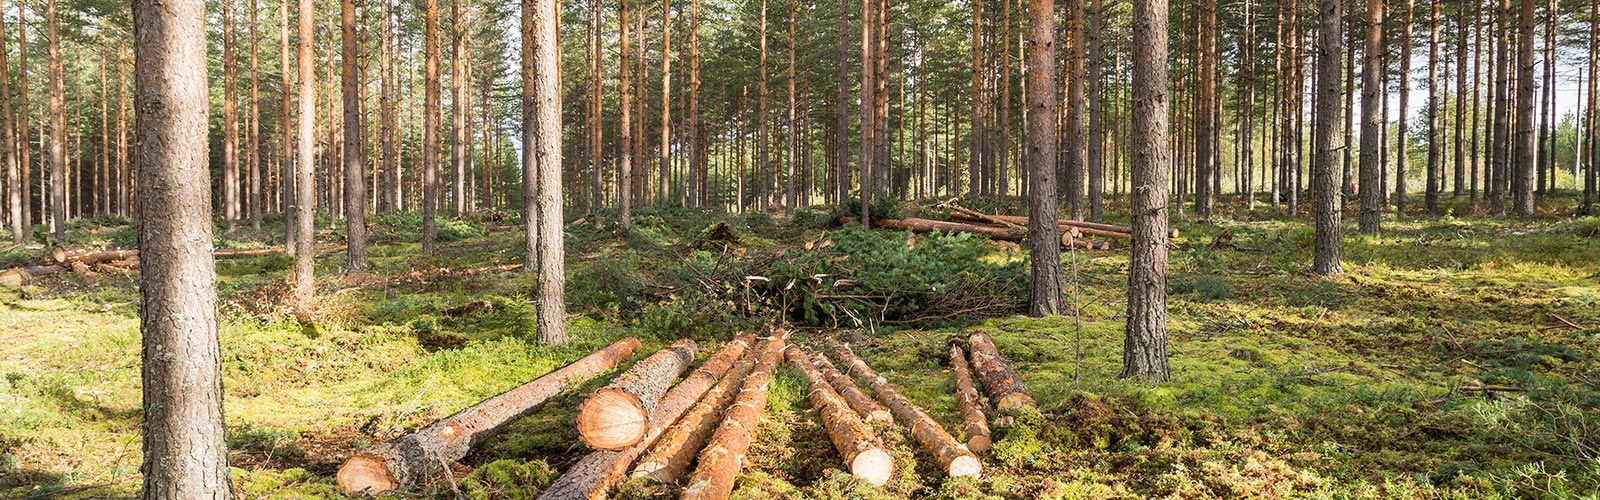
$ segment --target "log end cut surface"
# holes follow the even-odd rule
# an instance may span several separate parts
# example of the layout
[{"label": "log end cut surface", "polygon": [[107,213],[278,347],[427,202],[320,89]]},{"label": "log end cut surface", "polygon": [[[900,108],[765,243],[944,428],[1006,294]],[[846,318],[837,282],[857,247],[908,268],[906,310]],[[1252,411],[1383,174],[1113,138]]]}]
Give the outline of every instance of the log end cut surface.
[{"label": "log end cut surface", "polygon": [[580,438],[584,443],[594,449],[607,450],[618,450],[626,448],[641,441],[648,427],[648,414],[638,396],[619,389],[601,389],[588,398],[580,407],[577,422]]},{"label": "log end cut surface", "polygon": [[336,481],[342,493],[351,496],[362,494],[375,496],[381,493],[397,489],[399,485],[388,469],[386,461],[380,457],[369,453],[363,452],[352,457],[341,466],[336,475]]},{"label": "log end cut surface", "polygon": [[991,449],[992,443],[990,436],[973,436],[968,439],[965,444],[969,450],[975,453],[983,453]]},{"label": "log end cut surface", "polygon": [[875,448],[866,450],[857,455],[850,465],[852,475],[861,480],[875,487],[881,487],[889,481],[893,473],[894,465],[892,456],[884,450]]},{"label": "log end cut surface", "polygon": [[980,462],[973,456],[968,455],[964,456],[959,456],[952,460],[948,468],[948,474],[952,477],[970,477],[975,479],[979,478],[982,468]]}]

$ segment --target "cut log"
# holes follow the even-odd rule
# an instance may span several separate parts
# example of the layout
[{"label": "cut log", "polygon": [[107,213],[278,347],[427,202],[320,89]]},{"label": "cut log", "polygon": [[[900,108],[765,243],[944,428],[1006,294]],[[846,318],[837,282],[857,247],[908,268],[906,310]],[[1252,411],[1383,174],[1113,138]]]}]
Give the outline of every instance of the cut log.
[{"label": "cut log", "polygon": [[696,467],[681,495],[679,500],[726,500],[732,492],[735,478],[741,470],[745,454],[756,431],[767,400],[767,389],[789,335],[788,331],[778,330],[770,341],[771,347],[763,349],[754,369],[745,381],[736,398],[724,414],[721,422],[701,453]]},{"label": "cut log", "polygon": [[1035,402],[1023,383],[1005,359],[1001,355],[990,337],[981,331],[971,335],[969,339],[972,367],[988,392],[989,398],[1000,412],[1005,412],[1024,407],[1034,406]]},{"label": "cut log", "polygon": [[738,394],[744,382],[755,368],[757,362],[768,350],[782,349],[782,344],[769,339],[757,350],[749,350],[719,382],[705,393],[678,421],[666,429],[635,466],[630,475],[635,478],[648,477],[660,483],[675,484],[682,480],[695,456],[709,437],[716,429],[718,418]]},{"label": "cut log", "polygon": [[835,357],[847,367],[847,372],[859,382],[872,388],[880,401],[894,413],[895,417],[908,426],[913,437],[923,450],[931,454],[951,477],[969,477],[978,478],[981,474],[981,463],[966,446],[960,443],[924,411],[901,393],[852,352],[849,347],[830,338],[828,344]]},{"label": "cut log", "polygon": [[12,268],[0,271],[0,284],[15,287],[21,286],[41,277],[66,271],[68,269],[59,265],[46,265],[44,266],[33,266]]},{"label": "cut log", "polygon": [[[104,250],[87,247],[69,247],[57,246],[52,248],[51,253],[52,260],[57,263],[67,265],[76,262],[80,262],[87,265],[136,259],[138,255],[138,249],[116,249]],[[276,254],[284,251],[281,247],[256,249],[218,249],[213,251],[213,256],[219,258],[257,256]]]},{"label": "cut log", "polygon": [[959,214],[980,221],[984,221],[1008,227],[1023,229],[1025,225],[1004,220],[975,210],[969,209],[957,203],[953,199],[947,204],[955,214]]},{"label": "cut log", "polygon": [[[1062,226],[1075,227],[1084,230],[1084,234],[1090,234],[1126,238],[1131,234],[1131,227],[1067,219],[1059,219],[1058,224]],[[992,215],[980,214],[986,217],[1007,223],[1026,226],[1028,217],[1024,216]],[[969,221],[988,221],[989,219],[980,218],[970,214],[959,212],[952,212],[951,217],[958,220]],[[1169,230],[1169,237],[1176,238],[1179,232],[1175,227]]]},{"label": "cut log", "polygon": [[731,341],[665,394],[651,417],[645,438],[641,442],[623,450],[596,450],[584,457],[541,493],[537,500],[597,500],[606,498],[612,488],[623,479],[628,467],[675,421],[681,416],[743,357],[755,340],[751,336],[740,336]]},{"label": "cut log", "polygon": [[984,403],[975,386],[965,353],[959,346],[951,346],[951,364],[955,382],[958,409],[962,417],[962,429],[967,439],[966,444],[969,450],[978,453],[986,452],[992,444],[990,431],[984,411]]},{"label": "cut log", "polygon": [[557,394],[616,366],[631,357],[640,344],[637,338],[625,338],[564,367],[404,436],[387,441],[355,455],[342,464],[336,476],[337,484],[345,495],[367,494],[375,496],[413,483],[451,462],[464,457],[472,447],[491,437],[509,423],[536,410]]},{"label": "cut log", "polygon": [[838,395],[867,422],[893,422],[892,413],[859,388],[856,383],[847,376],[837,370],[834,365],[819,353],[808,352],[812,364],[833,388]]},{"label": "cut log", "polygon": [[856,412],[844,401],[814,364],[814,357],[796,346],[789,349],[786,355],[790,366],[803,373],[808,381],[808,400],[813,408],[817,410],[835,448],[848,466],[852,475],[874,486],[884,486],[892,476],[894,467],[892,456],[887,452],[879,439]]},{"label": "cut log", "polygon": [[642,440],[648,428],[650,416],[660,399],[671,386],[673,381],[692,364],[696,353],[695,342],[689,339],[682,339],[639,362],[612,382],[589,396],[578,408],[577,427],[581,441],[592,448],[603,450],[620,450],[636,444]]},{"label": "cut log", "polygon": [[[1013,228],[1003,227],[983,226],[971,224],[915,218],[905,219],[872,219],[874,228],[910,230],[919,233],[939,231],[946,232],[961,232],[985,235],[992,239],[1008,241],[1022,241],[1026,235],[1026,231]],[[852,222],[856,219],[849,217],[841,217],[840,221],[847,224]]]}]

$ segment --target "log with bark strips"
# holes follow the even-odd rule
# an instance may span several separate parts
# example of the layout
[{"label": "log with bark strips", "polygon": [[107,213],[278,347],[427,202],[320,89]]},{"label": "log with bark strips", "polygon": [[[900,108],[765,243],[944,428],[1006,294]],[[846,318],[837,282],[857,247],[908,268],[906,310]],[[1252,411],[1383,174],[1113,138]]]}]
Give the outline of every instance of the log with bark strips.
[{"label": "log with bark strips", "polygon": [[992,443],[990,431],[984,411],[984,403],[975,386],[965,353],[959,346],[951,346],[951,364],[956,386],[957,406],[962,418],[962,429],[967,438],[966,446],[973,452],[980,453],[988,450]]},{"label": "log with bark strips", "polygon": [[913,437],[923,449],[932,455],[951,477],[969,477],[978,478],[981,474],[981,464],[974,454],[935,421],[922,409],[901,393],[852,352],[849,347],[830,338],[827,343],[835,357],[847,367],[846,371],[859,382],[869,386],[875,391],[878,399],[894,413],[895,417],[908,426]]},{"label": "log with bark strips", "polygon": [[[1131,235],[1131,227],[1067,219],[1059,219],[1058,225],[1075,227],[1081,230],[1094,230],[1094,232],[1085,231],[1085,234],[1093,234],[1120,237],[1126,237],[1116,235]],[[1005,222],[1026,226],[1028,217],[1024,216],[994,215],[984,214],[988,217]],[[952,218],[971,221],[988,220],[977,218],[971,215],[953,211]],[[1173,227],[1169,232],[1169,238],[1178,238],[1179,231]]]},{"label": "log with bark strips", "polygon": [[[961,232],[985,235],[993,239],[1007,241],[1022,241],[1026,235],[1026,231],[1013,228],[997,227],[915,218],[904,219],[872,219],[873,228],[910,230],[914,232],[922,233],[938,231],[945,232]],[[850,217],[841,217],[840,221],[847,224],[856,221]]]},{"label": "log with bark strips", "polygon": [[336,480],[341,491],[347,495],[365,494],[375,495],[410,485],[450,462],[464,457],[470,449],[496,433],[509,423],[536,410],[557,394],[616,366],[631,357],[640,344],[638,339],[630,337],[620,340],[573,363],[404,436],[387,441],[357,454],[344,462],[337,473]]},{"label": "log with bark strips", "polygon": [[0,284],[15,287],[21,286],[37,278],[66,271],[68,269],[59,265],[47,265],[41,266],[18,267],[7,269],[0,271]]},{"label": "log with bark strips", "polygon": [[819,353],[808,352],[809,356],[814,367],[825,377],[827,381],[852,409],[856,411],[867,422],[893,422],[892,413],[859,388],[856,383],[846,375],[838,371],[836,367]]},{"label": "log with bark strips", "polygon": [[[51,249],[52,260],[57,263],[67,265],[77,261],[87,265],[109,262],[125,261],[137,259],[138,255],[138,249],[115,249],[103,250],[86,247],[69,247],[57,246]],[[218,249],[213,251],[213,256],[218,258],[258,256],[276,254],[284,251],[281,247],[255,249]]]},{"label": "log with bark strips", "polygon": [[591,394],[578,408],[577,427],[581,441],[592,448],[603,450],[620,450],[640,442],[648,429],[650,417],[660,399],[671,386],[673,381],[692,364],[696,354],[695,342],[690,339],[682,339],[639,362],[608,385]]},{"label": "log with bark strips", "polygon": [[724,414],[723,419],[700,455],[697,466],[679,500],[723,500],[729,497],[734,485],[734,480],[741,470],[744,457],[752,438],[756,432],[767,400],[767,389],[788,339],[789,332],[781,330],[774,335],[772,348],[764,349],[754,369],[741,388],[737,397]]},{"label": "log with bark strips", "polygon": [[745,354],[754,342],[753,336],[742,336],[734,339],[713,355],[665,394],[652,416],[645,438],[639,443],[624,450],[596,450],[584,457],[541,493],[537,500],[567,500],[572,499],[595,500],[606,498],[612,488],[623,479],[628,468],[669,426],[681,416],[715,384],[730,374],[743,376],[738,370],[733,370],[735,363],[745,358]]},{"label": "log with bark strips", "polygon": [[894,467],[893,459],[877,436],[835,390],[814,363],[814,356],[795,345],[786,354],[789,365],[804,374],[808,382],[808,400],[821,419],[836,449],[847,464],[852,475],[874,486],[884,486],[892,476]]},{"label": "log with bark strips", "polygon": [[768,339],[759,350],[749,350],[725,377],[709,390],[675,423],[662,434],[639,461],[630,474],[633,478],[648,477],[660,483],[673,484],[679,482],[688,471],[688,467],[707,439],[717,427],[717,418],[739,393],[741,387],[765,352],[783,348],[781,344]]},{"label": "log with bark strips", "polygon": [[1005,412],[1024,407],[1034,406],[1035,402],[1020,379],[1005,358],[1001,356],[992,339],[984,332],[976,332],[969,338],[972,366],[988,392],[989,398],[1000,412]]}]

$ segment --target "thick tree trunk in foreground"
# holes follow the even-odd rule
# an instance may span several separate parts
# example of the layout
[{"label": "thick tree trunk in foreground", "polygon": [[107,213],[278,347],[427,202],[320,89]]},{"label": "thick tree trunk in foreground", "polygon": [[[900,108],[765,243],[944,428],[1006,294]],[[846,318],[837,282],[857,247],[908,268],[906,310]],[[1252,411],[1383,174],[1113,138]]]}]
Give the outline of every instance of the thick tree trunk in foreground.
[{"label": "thick tree trunk in foreground", "polygon": [[981,475],[981,464],[975,456],[918,406],[902,394],[851,352],[848,346],[830,339],[829,346],[835,358],[847,367],[846,371],[859,382],[872,388],[880,401],[894,413],[895,417],[907,426],[914,438],[924,450],[933,456],[950,477],[971,477],[975,479]]},{"label": "thick tree trunk in foreground", "polygon": [[625,338],[564,367],[406,435],[385,442],[351,457],[341,465],[336,479],[341,491],[348,495],[363,494],[375,495],[412,484],[447,463],[464,457],[471,448],[497,433],[502,427],[536,410],[552,397],[614,367],[631,357],[640,344],[636,338]]},{"label": "thick tree trunk in foreground", "polygon": [[753,336],[740,336],[731,341],[664,395],[650,417],[648,430],[640,442],[624,450],[600,450],[592,452],[571,467],[539,496],[538,500],[564,500],[571,499],[600,500],[607,497],[611,488],[621,481],[633,461],[656,441],[658,437],[693,405],[729,372],[751,347]]},{"label": "thick tree trunk in foreground", "polygon": [[524,269],[538,271],[536,300],[538,304],[537,332],[539,341],[548,344],[563,344],[567,339],[565,322],[562,193],[561,90],[557,28],[559,20],[556,0],[522,0],[522,41],[523,177],[525,246]]},{"label": "thick tree trunk in foreground", "polygon": [[814,367],[823,376],[838,395],[867,422],[893,422],[892,413],[875,401],[872,397],[861,390],[849,376],[839,372],[835,366],[819,353],[810,353],[810,360]]},{"label": "thick tree trunk in foreground", "polygon": [[972,367],[989,394],[989,400],[999,411],[1004,412],[1035,405],[1035,401],[1020,378],[1011,367],[1009,363],[999,352],[993,341],[986,333],[978,332],[969,337]]},{"label": "thick tree trunk in foreground", "polygon": [[1358,163],[1360,208],[1359,219],[1359,230],[1364,233],[1377,233],[1380,229],[1383,190],[1380,185],[1383,167],[1382,144],[1384,137],[1383,110],[1380,91],[1381,81],[1385,74],[1382,57],[1385,49],[1383,44],[1384,0],[1366,0],[1366,33],[1363,48],[1360,154]]},{"label": "thick tree trunk in foreground", "polygon": [[204,2],[197,0],[134,0],[131,11],[136,28],[135,106],[138,122],[136,167],[141,207],[140,246],[149,257],[141,277],[142,388],[143,500],[227,499],[232,497],[225,442],[214,264],[210,254],[213,235],[207,145],[207,92]]},{"label": "thick tree trunk in foreground", "polygon": [[365,160],[363,155],[360,84],[357,72],[357,61],[359,54],[356,36],[356,0],[341,0],[342,41],[342,71],[341,75],[343,106],[343,158],[348,267],[353,270],[361,270],[367,267],[366,242],[364,217],[367,203],[366,178],[363,171]]},{"label": "thick tree trunk in foreground", "polygon": [[657,402],[666,392],[679,375],[691,365],[696,355],[694,340],[682,339],[639,362],[608,385],[589,396],[578,408],[577,427],[581,440],[590,447],[602,450],[620,450],[640,442],[651,425],[649,418],[656,408]]},{"label": "thick tree trunk in foreground", "polygon": [[728,498],[734,486],[733,482],[741,469],[746,451],[759,425],[760,417],[767,401],[767,390],[789,336],[788,331],[779,331],[768,341],[772,345],[763,349],[754,369],[745,381],[736,398],[724,413],[722,422],[700,454],[698,464],[679,498],[683,500],[719,500]]},{"label": "thick tree trunk in foreground", "polygon": [[1029,217],[1031,222],[1029,233],[1032,280],[1029,314],[1038,317],[1056,315],[1062,313],[1062,298],[1060,280],[1060,243],[1056,225],[1052,224],[1058,217],[1056,147],[1057,117],[1054,89],[1056,82],[1054,57],[1055,51],[1054,0],[1029,0],[1028,72],[1026,76],[1027,98],[1029,185]]},{"label": "thick tree trunk in foreground", "polygon": [[1167,314],[1166,310],[1168,250],[1167,243],[1168,214],[1167,181],[1166,171],[1170,153],[1168,148],[1167,29],[1168,4],[1166,0],[1134,0],[1133,46],[1133,86],[1131,132],[1130,206],[1133,234],[1130,246],[1127,331],[1125,336],[1123,377],[1163,381],[1170,379],[1167,351]]},{"label": "thick tree trunk in foreground", "polygon": [[966,446],[973,452],[980,453],[987,451],[992,443],[987,419],[984,413],[984,403],[975,386],[965,353],[957,346],[951,346],[951,364],[956,386],[957,406],[962,418],[962,429],[967,438]]},{"label": "thick tree trunk in foreground", "polygon": [[[1312,272],[1321,275],[1337,275],[1343,272],[1341,261],[1342,205],[1338,166],[1340,151],[1343,147],[1338,126],[1342,115],[1339,78],[1342,62],[1339,56],[1343,27],[1342,0],[1320,0],[1319,36],[1317,45],[1318,57],[1317,121],[1314,128],[1316,152],[1313,168],[1313,195],[1315,211],[1315,246]],[[1437,171],[1436,164],[1430,167],[1430,176]]]},{"label": "thick tree trunk in foreground", "polygon": [[299,65],[298,116],[298,146],[294,187],[296,191],[295,287],[295,313],[301,322],[309,323],[314,316],[315,303],[314,264],[314,246],[315,234],[314,219],[316,199],[314,169],[316,99],[313,49],[314,37],[314,2],[310,0],[298,0]]},{"label": "thick tree trunk in foreground", "polygon": [[813,363],[813,355],[798,347],[790,347],[786,356],[790,366],[804,374],[808,382],[808,399],[812,408],[816,409],[837,451],[847,464],[852,475],[874,486],[883,486],[891,478],[894,468],[893,459],[876,435],[859,414],[855,412],[835,390]]},{"label": "thick tree trunk in foreground", "polygon": [[630,476],[636,478],[647,476],[659,483],[675,484],[680,481],[707,438],[714,432],[718,423],[717,419],[738,394],[745,380],[755,368],[756,362],[766,350],[782,349],[782,345],[769,340],[761,345],[760,349],[749,349],[737,361],[728,373],[712,387],[677,421],[664,431],[632,470]]}]

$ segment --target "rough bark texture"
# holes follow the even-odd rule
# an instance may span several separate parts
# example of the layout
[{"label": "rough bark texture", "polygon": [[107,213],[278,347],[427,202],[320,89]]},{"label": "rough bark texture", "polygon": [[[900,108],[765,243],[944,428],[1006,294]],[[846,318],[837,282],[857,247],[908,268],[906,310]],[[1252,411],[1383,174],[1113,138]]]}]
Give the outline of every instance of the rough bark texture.
[{"label": "rough bark texture", "polygon": [[16,287],[29,283],[38,278],[63,272],[69,268],[59,265],[45,265],[41,266],[16,267],[0,271],[0,285]]},{"label": "rough bark texture", "polygon": [[648,476],[657,482],[673,484],[681,480],[697,452],[716,427],[716,419],[738,394],[740,388],[755,366],[757,360],[766,350],[781,349],[782,345],[769,340],[758,350],[748,350],[716,385],[712,387],[676,422],[660,436],[634,468],[629,476],[637,478]]},{"label": "rough bark texture", "polygon": [[134,0],[132,7],[135,36],[135,99],[138,123],[136,159],[140,205],[140,247],[150,256],[141,277],[142,393],[143,500],[232,498],[225,444],[214,262],[210,256],[213,233],[207,147],[207,92],[204,2],[197,0]]},{"label": "rough bark texture", "polygon": [[1167,28],[1168,2],[1164,0],[1133,0],[1133,85],[1131,129],[1130,211],[1133,220],[1130,253],[1127,326],[1124,345],[1124,377],[1166,381],[1170,376],[1167,352],[1166,301],[1168,248],[1167,233],[1168,224],[1167,167],[1169,163],[1168,132],[1168,39]]},{"label": "rough bark texture", "polygon": [[863,361],[854,355],[848,346],[830,339],[828,343],[835,358],[846,365],[848,373],[859,382],[873,388],[878,399],[892,411],[897,419],[908,426],[913,437],[925,451],[933,456],[950,477],[971,477],[975,479],[981,475],[981,464],[968,448],[959,442],[925,412],[908,398],[903,395]]},{"label": "rough bark texture", "polygon": [[557,31],[558,18],[557,0],[523,0],[523,148],[524,218],[526,242],[525,269],[538,271],[536,300],[538,304],[537,333],[540,343],[561,344],[567,341],[565,320],[563,243],[564,239],[562,196],[561,88]]},{"label": "rough bark texture", "polygon": [[786,354],[789,365],[806,376],[808,383],[808,400],[812,408],[816,409],[836,449],[847,465],[852,475],[874,486],[883,486],[892,477],[894,465],[892,458],[876,435],[861,418],[835,390],[814,363],[815,356],[797,347],[791,347]]},{"label": "rough bark texture", "polygon": [[967,438],[966,444],[969,450],[978,453],[987,452],[992,442],[987,419],[983,411],[985,405],[974,384],[972,374],[965,354],[959,346],[951,346],[951,364],[956,386],[957,406],[962,418],[962,429]]},{"label": "rough bark texture", "polygon": [[367,268],[366,240],[364,218],[367,202],[366,180],[363,171],[364,163],[362,139],[360,82],[357,72],[357,61],[359,54],[356,30],[356,0],[341,0],[342,52],[343,146],[344,188],[347,241],[347,262],[350,269],[359,270]]},{"label": "rough bark texture", "polygon": [[1020,378],[1011,367],[1009,363],[999,352],[992,339],[985,332],[977,332],[969,337],[972,367],[989,394],[989,401],[993,403],[997,409],[1003,412],[1010,411],[1020,408],[1034,406],[1035,402]]},{"label": "rough bark texture", "polygon": [[1360,206],[1359,230],[1364,233],[1377,233],[1380,229],[1383,189],[1380,185],[1383,166],[1381,152],[1384,136],[1383,111],[1380,92],[1381,82],[1385,75],[1382,57],[1384,52],[1383,37],[1384,2],[1380,0],[1366,0],[1366,34],[1363,47],[1362,90],[1360,153],[1358,165]]},{"label": "rough bark texture", "polygon": [[620,450],[641,442],[651,423],[649,419],[658,402],[679,375],[692,364],[696,353],[694,340],[682,339],[639,362],[612,382],[589,396],[578,408],[577,427],[581,441],[590,447],[603,450]]},{"label": "rough bark texture", "polygon": [[[16,148],[17,140],[17,131],[11,117],[15,116],[12,111],[8,53],[6,37],[0,35],[0,116],[7,118],[0,121],[0,162],[5,168],[7,211],[12,245],[22,245],[25,241],[24,227],[26,223],[23,213],[23,189],[26,183],[23,179]],[[0,33],[8,32],[2,15],[0,15]],[[0,13],[3,13],[3,3],[0,3]]]},{"label": "rough bark texture", "polygon": [[1030,0],[1027,57],[1026,91],[1028,130],[1027,160],[1029,167],[1029,220],[1033,222],[1029,227],[1030,257],[1032,284],[1029,314],[1036,317],[1060,314],[1062,310],[1060,243],[1056,225],[1051,223],[1058,219],[1057,178],[1057,114],[1054,90],[1056,83],[1054,56],[1055,51],[1054,0]]},{"label": "rough bark texture", "polygon": [[757,429],[767,400],[767,389],[788,339],[789,331],[778,331],[769,342],[769,347],[763,349],[754,369],[745,381],[737,396],[723,416],[723,420],[700,455],[697,467],[680,496],[680,500],[725,500],[732,491],[734,481],[742,467],[744,456]]},{"label": "rough bark texture", "polygon": [[422,236],[422,251],[424,255],[433,255],[437,252],[436,245],[437,224],[436,219],[439,203],[439,187],[438,172],[441,160],[440,156],[441,86],[439,72],[441,53],[439,34],[439,13],[438,0],[425,0],[424,39],[424,71],[425,87],[424,92],[422,136],[422,206],[423,219]]},{"label": "rough bark texture", "polygon": [[834,365],[819,353],[810,353],[812,363],[819,373],[823,375],[838,395],[867,422],[893,422],[892,413],[859,388],[848,376],[838,371]]},{"label": "rough bark texture", "polygon": [[1521,0],[1517,37],[1518,43],[1517,72],[1516,76],[1517,86],[1517,126],[1514,150],[1516,154],[1516,160],[1508,173],[1514,182],[1513,204],[1516,215],[1525,219],[1534,216],[1534,191],[1536,163],[1535,154],[1537,148],[1534,127],[1534,88],[1533,69],[1536,63],[1533,56],[1534,34],[1534,5],[1532,0]]},{"label": "rough bark texture", "polygon": [[447,463],[464,457],[470,449],[493,435],[507,424],[538,409],[546,401],[563,391],[612,368],[631,357],[639,345],[638,339],[626,337],[573,363],[404,436],[390,440],[355,455],[341,465],[336,479],[341,491],[348,495],[361,493],[375,495],[411,484]]},{"label": "rough bark texture", "polygon": [[[57,0],[46,0],[46,24],[47,58],[49,74],[48,100],[50,131],[47,152],[51,167],[50,180],[50,198],[51,236],[57,241],[64,241],[65,236],[68,202],[68,170],[66,149],[67,131],[64,79],[57,15]],[[24,88],[22,92],[26,93],[28,89]]]},{"label": "rough bark texture", "polygon": [[314,246],[315,235],[314,218],[316,198],[314,175],[315,125],[315,80],[313,51],[314,35],[314,2],[310,0],[298,0],[298,31],[299,35],[298,54],[298,121],[297,125],[298,145],[294,183],[296,194],[295,227],[295,313],[301,322],[309,323],[315,314],[314,257]]},{"label": "rough bark texture", "polygon": [[1199,5],[1199,46],[1197,50],[1199,56],[1197,100],[1194,116],[1194,170],[1195,214],[1203,219],[1210,219],[1214,206],[1214,197],[1218,194],[1212,191],[1214,179],[1218,174],[1214,169],[1217,154],[1215,144],[1211,139],[1213,131],[1216,127],[1217,86],[1216,81],[1217,61],[1216,46],[1217,0],[1200,0]]},{"label": "rough bark texture", "polygon": [[[1317,110],[1314,143],[1317,149],[1313,167],[1313,179],[1312,192],[1315,210],[1315,245],[1312,272],[1321,275],[1337,275],[1343,272],[1341,261],[1342,206],[1343,198],[1339,192],[1340,156],[1342,148],[1339,125],[1343,111],[1340,96],[1341,51],[1343,12],[1342,0],[1321,0],[1320,5],[1317,70]],[[1437,169],[1430,166],[1430,173]]]},{"label": "rough bark texture", "polygon": [[648,429],[642,441],[623,450],[598,450],[590,453],[566,471],[539,496],[538,500],[566,500],[573,499],[596,500],[607,498],[610,490],[625,477],[628,467],[674,422],[681,416],[743,357],[755,340],[750,336],[741,336],[731,341],[664,395],[651,415]]}]

